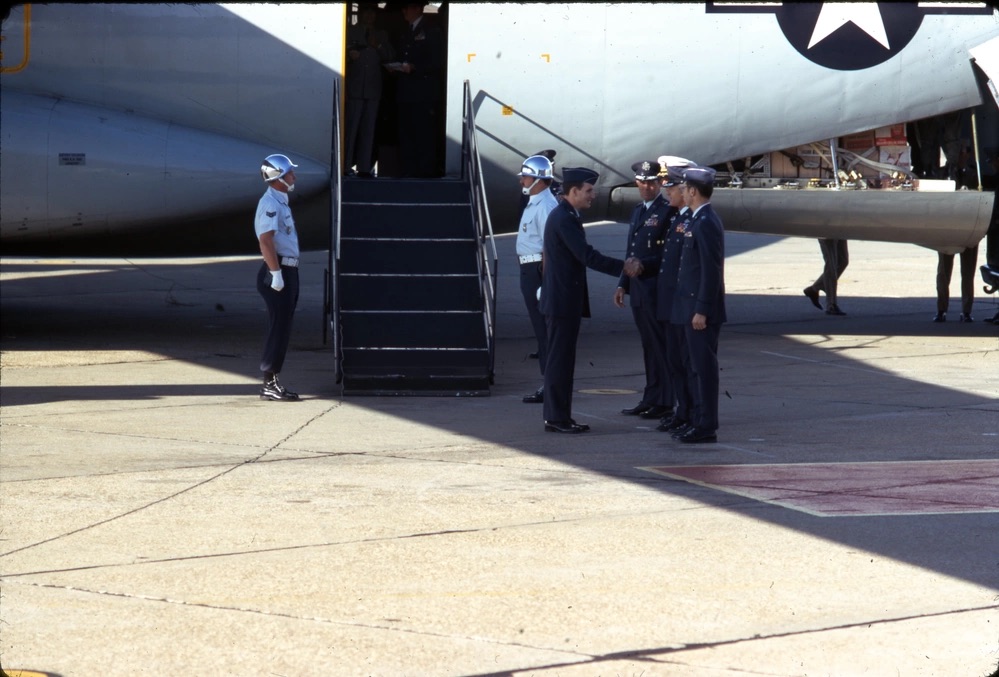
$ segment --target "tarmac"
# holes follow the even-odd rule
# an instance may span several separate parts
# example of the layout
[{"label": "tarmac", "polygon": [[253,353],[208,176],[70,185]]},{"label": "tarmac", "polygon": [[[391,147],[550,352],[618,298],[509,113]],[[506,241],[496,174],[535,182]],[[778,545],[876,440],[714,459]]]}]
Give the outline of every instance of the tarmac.
[{"label": "tarmac", "polygon": [[[986,677],[999,667],[999,326],[956,322],[959,299],[953,298],[949,322],[934,325],[936,253],[911,245],[850,242],[851,263],[840,282],[841,318],[816,310],[800,291],[818,275],[823,262],[816,241],[728,233],[726,272],[729,323],[721,331],[721,425],[718,444],[681,446],[643,420],[618,413],[638,402],[644,382],[639,342],[630,311],[612,306],[615,279],[590,271],[592,319],[583,321],[576,368],[574,418],[593,427],[583,436],[544,433],[540,406],[520,402],[541,383],[533,338],[520,297],[512,236],[501,236],[495,384],[490,397],[342,397],[336,379],[322,311],[325,251],[304,255],[303,290],[283,381],[304,396],[298,403],[260,401],[257,369],[266,313],[253,285],[258,258],[0,260],[2,315],[0,401],[0,665],[11,676],[259,675],[650,676],[883,676]],[[606,254],[622,255],[627,226],[605,222],[588,228],[589,242]],[[996,313],[997,305],[976,280],[978,321]]]}]

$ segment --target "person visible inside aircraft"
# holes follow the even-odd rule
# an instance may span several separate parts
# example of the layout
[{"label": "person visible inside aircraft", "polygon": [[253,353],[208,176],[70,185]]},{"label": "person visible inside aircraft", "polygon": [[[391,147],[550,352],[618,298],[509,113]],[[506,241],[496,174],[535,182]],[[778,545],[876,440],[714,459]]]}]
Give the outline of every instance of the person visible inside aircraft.
[{"label": "person visible inside aircraft", "polygon": [[665,233],[670,217],[677,211],[661,193],[660,174],[663,170],[658,161],[641,161],[631,165],[641,201],[633,208],[626,242],[627,260],[637,261],[641,272],[634,278],[622,274],[612,300],[618,308],[624,308],[627,294],[642,348],[645,382],[642,399],[636,406],[622,410],[621,414],[639,416],[646,419],[661,419],[667,415],[672,416],[675,397],[666,366],[666,339],[662,324],[656,319],[657,297],[657,280]]},{"label": "person visible inside aircraft", "polygon": [[442,29],[424,15],[425,2],[411,2],[401,5],[401,12],[407,24],[399,35],[396,47],[397,62],[387,65],[396,76],[396,95],[398,135],[401,171],[403,177],[432,177],[440,175],[437,153],[437,134],[444,65],[444,42]]},{"label": "person visible inside aircraft", "polygon": [[290,340],[292,322],[299,296],[299,245],[297,232],[288,201],[288,194],[294,190],[296,165],[285,155],[274,154],[266,157],[261,166],[261,175],[269,186],[258,202],[254,226],[263,260],[256,282],[258,292],[263,298],[268,310],[268,328],[260,366],[263,377],[263,384],[260,390],[260,400],[293,401],[300,399],[298,394],[286,389],[279,381],[278,376],[282,369]]},{"label": "person visible inside aircraft", "polygon": [[[516,243],[516,252],[518,257],[520,273],[520,287],[537,342],[537,355],[542,378],[544,377],[547,352],[547,331],[544,318],[539,307],[537,292],[542,282],[542,256],[545,227],[549,215],[559,204],[550,189],[553,178],[552,164],[547,157],[536,155],[525,159],[518,175],[522,194],[528,201],[521,214]],[[542,403],[544,399],[544,385],[522,400],[526,403]]]},{"label": "person visible inside aircraft", "polygon": [[394,53],[387,32],[376,25],[377,3],[363,1],[359,6],[358,23],[349,27],[347,31],[347,47],[345,73],[345,155],[348,174],[370,179],[374,160],[374,143],[379,105],[382,94],[383,64],[392,61]]},{"label": "person visible inside aircraft", "polygon": [[564,200],[551,212],[546,223],[544,238],[544,265],[540,308],[546,319],[548,353],[545,366],[543,414],[546,432],[567,433],[581,433],[590,430],[588,425],[575,423],[571,415],[572,393],[577,341],[582,317],[589,317],[588,292],[586,281],[586,268],[592,268],[609,275],[619,276],[625,266],[622,260],[605,256],[588,244],[579,211],[590,208],[595,197],[595,185],[599,174],[587,168],[566,168],[563,172]]},{"label": "person visible inside aircraft", "polygon": [[686,323],[676,296],[681,255],[686,233],[693,215],[686,203],[683,187],[683,173],[686,168],[695,166],[692,161],[674,156],[661,156],[659,160],[662,169],[662,188],[670,205],[669,223],[662,251],[657,279],[657,294],[656,317],[662,326],[666,341],[666,352],[665,356],[668,374],[676,402],[672,416],[663,416],[656,430],[678,436],[686,431],[692,420],[693,403],[691,389],[694,383],[694,377],[691,371],[685,332]]},{"label": "person visible inside aircraft", "polygon": [[724,274],[724,228],[710,201],[713,191],[715,171],[709,167],[687,168],[684,173],[684,198],[693,213],[690,224],[685,233],[680,263],[675,303],[679,304],[684,321],[689,360],[694,379],[691,389],[694,405],[691,425],[676,437],[682,443],[708,443],[717,441],[719,382],[718,348],[721,325],[726,321]]},{"label": "person visible inside aircraft", "polygon": [[841,316],[847,314],[838,307],[838,280],[849,264],[848,242],[843,239],[818,239],[824,262],[823,272],[812,285],[804,288],[803,292],[816,308],[823,309],[819,299],[819,291],[826,294],[827,304],[825,310],[826,314]]}]

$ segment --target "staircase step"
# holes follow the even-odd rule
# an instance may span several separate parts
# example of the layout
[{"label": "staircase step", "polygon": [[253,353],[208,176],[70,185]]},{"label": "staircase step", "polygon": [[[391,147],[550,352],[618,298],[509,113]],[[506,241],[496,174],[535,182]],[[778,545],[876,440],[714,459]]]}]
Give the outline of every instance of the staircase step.
[{"label": "staircase step", "polygon": [[424,276],[396,275],[340,274],[340,305],[343,312],[364,310],[439,311],[451,310],[460,311],[482,311],[483,305],[478,275]]},{"label": "staircase step", "polygon": [[376,202],[382,204],[418,202],[470,202],[470,189],[466,181],[458,179],[359,179],[345,178],[342,183],[341,195],[343,204],[355,202]]},{"label": "staircase step", "polygon": [[419,240],[384,238],[341,238],[340,249],[341,273],[355,273],[376,272],[384,274],[478,274],[476,241],[472,239]]},{"label": "staircase step", "polygon": [[438,358],[444,362],[448,359],[447,353],[471,349],[475,350],[484,349],[487,345],[485,327],[481,312],[342,312],[340,325],[342,345],[345,351],[349,348],[380,349],[419,349],[439,352]]},{"label": "staircase step", "polygon": [[492,378],[489,372],[489,356],[487,350],[464,351],[362,350],[345,348],[343,352],[343,376],[342,387],[344,395],[416,395],[471,396],[488,395]]},{"label": "staircase step", "polygon": [[344,204],[341,210],[341,239],[353,237],[403,237],[413,239],[458,238],[475,238],[470,204],[460,203],[412,203],[390,204],[364,203]]}]

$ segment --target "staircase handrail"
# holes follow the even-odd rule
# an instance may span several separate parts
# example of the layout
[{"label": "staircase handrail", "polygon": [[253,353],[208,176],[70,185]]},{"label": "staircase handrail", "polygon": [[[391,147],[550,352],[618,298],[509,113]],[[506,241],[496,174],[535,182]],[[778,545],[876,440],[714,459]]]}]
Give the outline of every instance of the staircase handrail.
[{"label": "staircase handrail", "polygon": [[463,89],[462,178],[468,180],[470,184],[473,215],[477,231],[476,235],[480,284],[485,302],[485,326],[489,355],[489,374],[491,382],[494,371],[495,359],[496,293],[498,266],[498,256],[489,213],[487,197],[483,180],[481,160],[477,146],[475,130],[476,129],[469,80],[464,80]]},{"label": "staircase handrail", "polygon": [[[340,318],[340,298],[339,289],[341,210],[342,185],[341,157],[340,80],[335,78],[333,90],[332,129],[330,169],[331,174],[330,189],[330,235],[327,272],[324,293],[324,305],[325,313],[329,320],[329,327],[331,332],[336,383],[341,382],[343,376],[342,365],[342,342]],[[324,323],[324,344],[326,327]]]}]

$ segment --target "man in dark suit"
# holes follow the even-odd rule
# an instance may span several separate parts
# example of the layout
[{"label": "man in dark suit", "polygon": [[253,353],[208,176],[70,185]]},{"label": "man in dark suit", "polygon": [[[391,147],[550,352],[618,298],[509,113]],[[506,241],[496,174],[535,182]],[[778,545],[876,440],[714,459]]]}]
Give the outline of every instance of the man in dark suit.
[{"label": "man in dark suit", "polygon": [[682,317],[686,320],[685,331],[691,368],[694,379],[691,393],[694,403],[692,425],[676,439],[685,443],[717,442],[719,382],[718,345],[721,326],[726,320],[724,297],[724,230],[720,219],[710,205],[715,171],[707,167],[697,167],[684,170],[684,197],[693,214],[689,227],[684,234],[675,302],[679,304]]},{"label": "man in dark suit", "polygon": [[350,168],[356,165],[356,175],[371,178],[374,159],[374,142],[379,105],[382,94],[383,69],[382,64],[391,60],[393,55],[387,32],[376,25],[377,3],[365,2],[359,4],[359,22],[347,28],[347,42],[345,82],[346,97],[345,108],[345,158],[349,176],[355,172]]},{"label": "man in dark suit", "polygon": [[658,265],[661,257],[665,232],[671,215],[676,212],[661,194],[660,165],[658,161],[642,161],[631,166],[642,202],[635,206],[631,215],[627,241],[627,259],[640,261],[641,273],[633,278],[622,273],[613,299],[616,306],[623,309],[625,294],[629,297],[632,313],[640,336],[645,374],[645,386],[641,401],[634,407],[622,410],[621,414],[638,416],[648,419],[660,419],[673,412],[674,395],[666,367],[666,341],[662,326],[656,317]]},{"label": "man in dark suit", "polygon": [[657,278],[656,318],[661,323],[666,341],[666,369],[675,395],[676,405],[672,416],[662,418],[657,430],[674,434],[690,425],[692,408],[691,387],[693,379],[685,336],[685,321],[675,298],[684,236],[692,218],[692,212],[686,204],[683,187],[683,173],[687,167],[696,166],[689,160],[673,156],[663,156],[658,159],[666,172],[662,185],[671,208],[670,220],[665,237]]},{"label": "man in dark suit", "polygon": [[603,255],[587,243],[579,211],[590,207],[595,195],[594,186],[599,174],[587,168],[567,168],[563,170],[564,200],[550,213],[545,226],[543,250],[543,272],[540,308],[546,319],[548,352],[544,378],[544,419],[546,432],[579,433],[589,430],[589,426],[578,424],[571,417],[571,407],[576,347],[581,318],[589,316],[588,293],[586,278],[586,267],[614,276],[620,275],[624,265],[623,261]]},{"label": "man in dark suit", "polygon": [[395,68],[398,75],[396,87],[400,157],[403,175],[411,177],[432,177],[438,173],[437,152],[437,117],[441,97],[444,62],[444,39],[440,28],[426,19],[423,12],[425,2],[405,3],[401,8],[406,23],[396,51],[400,64]]}]

